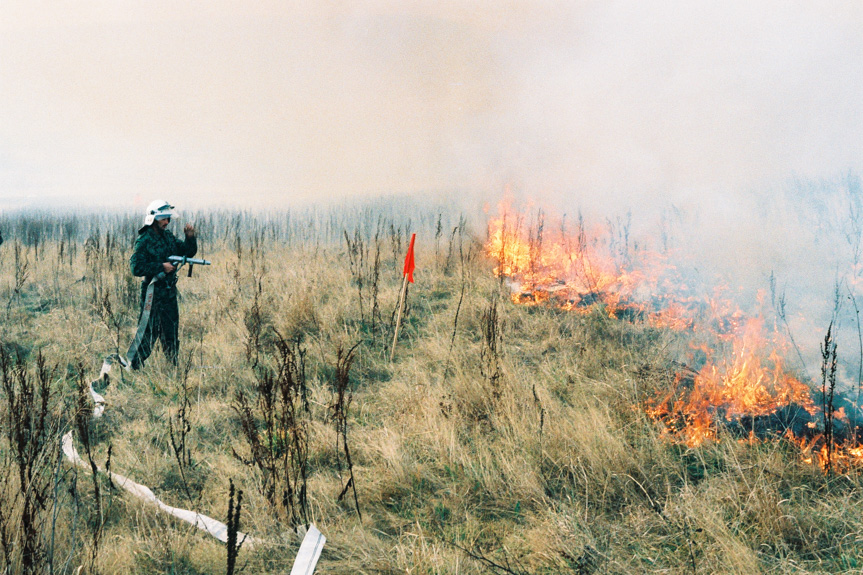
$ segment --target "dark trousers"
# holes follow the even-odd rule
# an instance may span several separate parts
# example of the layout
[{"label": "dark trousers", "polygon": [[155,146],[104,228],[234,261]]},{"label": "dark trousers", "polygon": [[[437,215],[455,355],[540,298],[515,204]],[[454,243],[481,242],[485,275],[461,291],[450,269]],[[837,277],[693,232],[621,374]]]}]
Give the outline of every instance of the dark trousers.
[{"label": "dark trousers", "polygon": [[179,347],[178,334],[179,316],[177,298],[154,299],[150,317],[136,356],[132,364],[132,369],[139,369],[150,355],[154,344],[157,340],[161,342],[162,349],[169,361],[175,365],[177,364]]}]

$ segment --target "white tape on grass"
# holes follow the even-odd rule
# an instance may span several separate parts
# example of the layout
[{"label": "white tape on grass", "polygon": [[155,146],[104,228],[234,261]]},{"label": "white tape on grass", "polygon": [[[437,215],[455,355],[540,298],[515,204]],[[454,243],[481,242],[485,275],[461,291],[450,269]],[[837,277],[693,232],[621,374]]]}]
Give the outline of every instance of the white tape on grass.
[{"label": "white tape on grass", "polygon": [[116,354],[112,354],[104,359],[99,378],[89,383],[89,392],[94,402],[93,418],[100,418],[104,412],[106,403],[104,397],[95,391],[93,386],[100,380],[107,382],[109,373],[114,362],[119,361],[123,366],[127,365],[126,360]]},{"label": "white tape on grass", "polygon": [[[124,476],[113,472],[109,472],[110,480],[138,498],[156,506],[164,512],[193,525],[207,532],[220,541],[227,543],[228,537],[227,525],[214,519],[196,512],[170,506],[161,501],[148,487],[137,483]],[[90,470],[89,465],[81,459],[74,445],[71,430],[62,437],[62,448],[67,460],[76,465]],[[237,532],[237,540],[248,548],[252,548],[258,541],[242,533]]]},{"label": "white tape on grass", "polygon": [[312,575],[322,552],[323,547],[326,541],[325,536],[311,523],[304,538],[293,566],[290,575]]},{"label": "white tape on grass", "polygon": [[[149,488],[117,473],[109,472],[109,476],[112,481],[136,497],[156,506],[162,511],[205,531],[223,543],[227,543],[228,539],[227,525],[208,516],[192,511],[170,506],[161,501]],[[312,575],[327,539],[314,525],[310,524],[292,568],[291,575]],[[89,384],[89,391],[94,403],[94,407],[92,417],[97,418],[103,415],[106,404],[104,397],[95,391],[93,386],[101,380],[107,386],[111,369],[114,363],[118,362],[124,367],[128,367],[129,361],[115,353],[104,359],[98,378]],[[90,466],[81,459],[74,445],[73,432],[69,431],[62,437],[62,448],[66,457],[72,464],[89,470]],[[251,549],[262,541],[238,532],[237,541],[247,549]]]}]

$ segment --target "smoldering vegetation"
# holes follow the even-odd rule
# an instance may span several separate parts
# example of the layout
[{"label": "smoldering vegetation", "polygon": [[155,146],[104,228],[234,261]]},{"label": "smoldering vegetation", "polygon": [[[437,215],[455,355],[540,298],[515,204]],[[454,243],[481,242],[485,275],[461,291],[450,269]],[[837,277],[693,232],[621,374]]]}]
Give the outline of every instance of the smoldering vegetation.
[{"label": "smoldering vegetation", "polygon": [[[650,249],[669,253],[694,294],[738,289],[740,314],[762,315],[762,324],[794,338],[782,371],[808,387],[816,408],[802,420],[783,410],[755,418],[727,417],[734,407],[716,407],[710,437],[694,446],[674,435],[670,425],[692,420],[656,417],[657,399],[697,387],[712,348],[716,365],[736,351],[732,341],[651,322],[649,313],[611,313],[597,290],[572,310],[549,301],[520,306],[489,245],[491,231],[483,217],[448,206],[390,201],[277,213],[182,213],[171,226],[194,220],[200,235],[199,255],[214,264],[180,277],[181,346],[179,366],[168,365],[158,350],[142,372],[116,372],[95,387],[107,400],[105,415],[93,420],[87,387],[107,354],[125,351],[137,320],[139,285],[127,266],[139,215],[26,213],[0,215],[0,377],[0,458],[0,566],[8,572],[97,573],[288,573],[300,542],[296,527],[312,522],[328,537],[318,573],[458,573],[758,573],[853,572],[863,565],[860,470],[843,441],[854,433],[855,379],[863,353],[837,336],[857,338],[856,254],[859,190],[847,181],[830,183],[828,196],[789,193],[746,221],[753,225],[827,218],[820,226],[795,228],[794,243],[778,249],[767,235],[718,245],[726,216],[668,207],[659,221],[644,222],[639,214],[584,221],[584,243],[611,254],[620,268]],[[132,497],[110,481],[107,469],[149,486],[164,502],[221,519],[232,528],[228,546]],[[534,269],[554,240],[578,229],[576,213],[565,226],[543,226],[536,209],[517,215],[532,246]],[[405,250],[412,232],[418,234],[416,283],[410,285],[393,363],[390,356]],[[730,266],[736,249],[788,252],[803,246],[802,265]],[[90,469],[70,466],[63,458],[59,439],[69,430]],[[829,468],[814,455],[821,447],[834,451]],[[650,301],[661,294],[640,290],[632,297]],[[243,545],[237,530],[255,537],[255,545]],[[709,307],[692,307],[718,325]],[[785,435],[795,425],[804,441]]]}]

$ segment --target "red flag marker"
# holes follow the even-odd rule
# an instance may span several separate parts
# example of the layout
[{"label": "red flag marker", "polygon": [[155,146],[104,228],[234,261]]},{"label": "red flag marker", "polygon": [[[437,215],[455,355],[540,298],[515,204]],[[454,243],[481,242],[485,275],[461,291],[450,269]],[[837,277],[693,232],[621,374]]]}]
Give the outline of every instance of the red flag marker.
[{"label": "red flag marker", "polygon": [[395,326],[393,342],[391,348],[391,352],[390,361],[392,362],[394,358],[395,348],[397,341],[403,307],[405,299],[408,282],[414,283],[413,274],[415,269],[414,252],[414,247],[416,235],[414,232],[411,238],[403,269],[403,282],[398,305],[398,312]]},{"label": "red flag marker", "polygon": [[414,284],[413,273],[415,269],[414,252],[414,247],[416,235],[417,234],[413,233],[410,242],[404,265],[403,275],[407,276],[409,282]]}]

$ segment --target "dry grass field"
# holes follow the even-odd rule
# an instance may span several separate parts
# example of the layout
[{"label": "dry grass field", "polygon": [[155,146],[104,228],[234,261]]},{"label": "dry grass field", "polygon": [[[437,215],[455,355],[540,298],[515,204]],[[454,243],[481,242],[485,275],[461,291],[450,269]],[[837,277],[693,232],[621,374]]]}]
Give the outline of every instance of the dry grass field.
[{"label": "dry grass field", "polygon": [[[242,494],[239,529],[256,540],[240,548],[234,573],[289,573],[300,542],[296,526],[312,522],[328,537],[316,573],[598,573],[860,573],[863,566],[863,480],[854,466],[828,473],[802,456],[797,443],[781,439],[749,440],[719,425],[714,438],[692,447],[673,439],[644,407],[670,387],[694,335],[626,315],[615,316],[599,305],[573,312],[546,305],[515,305],[485,249],[486,229],[450,213],[430,212],[415,220],[369,211],[253,218],[250,214],[200,214],[196,219],[201,239],[199,255],[214,263],[180,275],[181,359],[177,367],[167,364],[158,348],[143,370],[128,373],[116,367],[95,389],[107,399],[104,416],[93,420],[87,383],[97,378],[103,357],[127,349],[137,321],[139,280],[130,276],[128,260],[137,217],[18,216],[0,221],[6,242],[0,245],[0,331],[3,389],[0,393],[0,568],[5,573],[228,573],[228,549],[219,541],[121,490],[106,477],[66,463],[59,438],[71,429],[81,457],[94,463],[149,487],[165,503],[227,521],[231,481]],[[417,267],[393,363],[389,359],[404,255],[411,232],[417,232]]]}]

